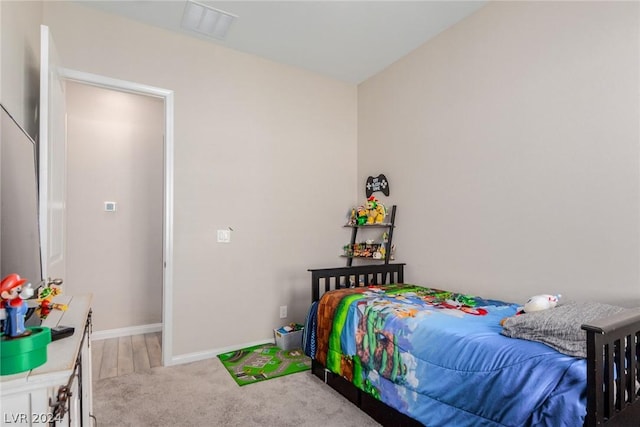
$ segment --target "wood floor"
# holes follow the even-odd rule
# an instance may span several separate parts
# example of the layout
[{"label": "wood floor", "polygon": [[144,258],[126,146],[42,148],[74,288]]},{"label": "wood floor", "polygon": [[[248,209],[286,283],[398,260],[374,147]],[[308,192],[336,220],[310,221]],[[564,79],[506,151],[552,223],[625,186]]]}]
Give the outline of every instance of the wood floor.
[{"label": "wood floor", "polygon": [[101,379],[119,376],[142,371],[155,367],[161,366],[161,332],[101,340],[91,342],[92,360],[92,376],[94,381]]}]

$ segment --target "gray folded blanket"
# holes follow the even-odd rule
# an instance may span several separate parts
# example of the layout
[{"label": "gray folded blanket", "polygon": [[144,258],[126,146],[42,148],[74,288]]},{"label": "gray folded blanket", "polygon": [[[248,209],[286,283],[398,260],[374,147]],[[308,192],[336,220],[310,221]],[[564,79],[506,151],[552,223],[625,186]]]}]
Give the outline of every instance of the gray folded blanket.
[{"label": "gray folded blanket", "polygon": [[581,329],[581,325],[600,318],[607,317],[622,312],[626,308],[595,302],[568,302],[549,309],[537,312],[525,313],[507,318],[502,322],[503,326],[502,335],[510,337],[535,341],[543,343],[564,354],[577,357],[586,358],[586,332]]}]

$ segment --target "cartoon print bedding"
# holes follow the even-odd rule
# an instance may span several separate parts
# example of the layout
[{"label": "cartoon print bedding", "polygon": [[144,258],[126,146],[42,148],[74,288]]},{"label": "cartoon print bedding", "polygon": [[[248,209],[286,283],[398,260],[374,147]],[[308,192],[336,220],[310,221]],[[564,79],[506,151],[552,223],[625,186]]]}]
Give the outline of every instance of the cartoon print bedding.
[{"label": "cartoon print bedding", "polygon": [[317,312],[309,316],[317,326],[315,340],[315,358],[329,370],[342,376],[364,391],[428,426],[581,426],[586,412],[586,365],[584,360],[564,355],[541,343],[505,337],[501,333],[500,320],[516,313],[518,307],[514,304],[412,285],[400,284],[380,287],[339,289],[325,293],[316,308]]}]

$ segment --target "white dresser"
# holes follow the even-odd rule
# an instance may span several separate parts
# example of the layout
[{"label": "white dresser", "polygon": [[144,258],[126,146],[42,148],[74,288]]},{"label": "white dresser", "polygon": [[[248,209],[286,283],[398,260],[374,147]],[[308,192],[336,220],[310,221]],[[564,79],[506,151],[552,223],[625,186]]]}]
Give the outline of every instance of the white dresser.
[{"label": "white dresser", "polygon": [[33,370],[11,375],[0,376],[0,426],[93,426],[92,417],[91,348],[90,336],[91,332],[91,295],[72,296],[60,295],[53,302],[68,304],[68,311],[53,310],[43,322],[43,326],[53,327],[58,325],[75,327],[74,335],[49,343],[47,350],[47,362]]}]

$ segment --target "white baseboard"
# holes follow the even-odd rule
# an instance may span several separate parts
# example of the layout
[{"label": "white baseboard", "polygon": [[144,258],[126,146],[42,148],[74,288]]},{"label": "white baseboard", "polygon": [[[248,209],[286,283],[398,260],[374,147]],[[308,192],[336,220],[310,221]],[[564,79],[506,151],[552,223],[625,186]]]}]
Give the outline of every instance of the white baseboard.
[{"label": "white baseboard", "polygon": [[162,332],[162,326],[161,322],[156,324],[140,325],[136,326],[114,329],[99,331],[93,331],[91,335],[91,340],[95,341],[113,338],[117,338],[122,337],[149,333]]},{"label": "white baseboard", "polygon": [[[175,356],[169,361],[164,363],[164,366],[171,366],[189,363],[203,360],[213,358],[220,354],[248,347],[275,342],[274,338],[262,340],[220,348],[191,353]],[[162,323],[155,324],[143,325],[92,332],[91,339],[93,341],[150,333],[162,332]]]},{"label": "white baseboard", "polygon": [[252,346],[270,343],[274,344],[274,338],[262,340],[248,343],[231,346],[217,349],[207,350],[199,352],[191,353],[175,356],[171,360],[164,364],[166,366],[171,366],[194,362],[203,360],[213,358],[220,354]]}]

